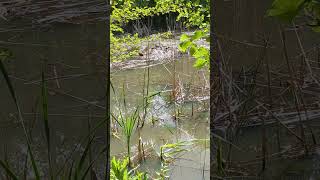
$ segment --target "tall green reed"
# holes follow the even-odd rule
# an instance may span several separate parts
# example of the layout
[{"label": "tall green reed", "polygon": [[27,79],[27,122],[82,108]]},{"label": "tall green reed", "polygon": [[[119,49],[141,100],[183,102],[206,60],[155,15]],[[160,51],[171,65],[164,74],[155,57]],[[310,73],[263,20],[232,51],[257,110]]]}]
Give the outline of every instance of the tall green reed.
[{"label": "tall green reed", "polygon": [[[30,139],[28,135],[22,114],[14,88],[7,72],[3,63],[3,62],[11,57],[12,57],[12,53],[8,50],[0,50],[0,69],[2,74],[9,89],[10,93],[15,105],[16,109],[18,113],[18,117],[20,122],[23,129],[24,135],[27,143],[29,156],[30,156],[31,162],[36,180],[40,180],[40,176],[38,168],[35,161],[34,156],[32,152]],[[4,163],[1,163],[1,165],[4,169],[8,169],[8,167],[6,167]],[[12,178],[16,178],[15,176],[11,176],[13,174],[7,172]]]},{"label": "tall green reed", "polygon": [[[52,150],[50,139],[50,131],[48,117],[48,104],[47,89],[47,85],[45,79],[45,74],[43,69],[41,79],[42,79],[41,87],[42,101],[42,112],[44,124],[44,129],[46,137],[47,146],[47,150],[49,166],[49,171],[50,179],[53,180],[54,178],[54,174],[52,164],[51,150]],[[46,68],[42,68],[44,69]]]},{"label": "tall green reed", "polygon": [[117,118],[113,116],[115,120],[121,128],[122,132],[126,139],[127,153],[127,154],[129,158],[129,165],[131,165],[131,159],[130,161],[131,153],[130,149],[131,145],[131,138],[135,130],[137,121],[138,121],[139,115],[138,110],[138,106],[135,111],[131,114],[127,115],[128,114],[124,115],[120,112],[118,118]]}]

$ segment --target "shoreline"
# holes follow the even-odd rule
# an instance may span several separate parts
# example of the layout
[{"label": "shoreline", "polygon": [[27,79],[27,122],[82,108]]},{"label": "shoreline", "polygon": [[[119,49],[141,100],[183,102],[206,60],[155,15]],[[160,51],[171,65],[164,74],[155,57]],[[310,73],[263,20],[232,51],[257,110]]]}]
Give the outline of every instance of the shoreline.
[{"label": "shoreline", "polygon": [[[178,46],[180,42],[180,35],[174,38],[170,39],[162,39],[150,41],[145,41],[141,44],[139,52],[140,56],[137,56],[127,60],[119,62],[111,62],[110,67],[111,71],[118,71],[131,69],[144,68],[148,67],[162,64],[173,61],[173,60],[178,59],[185,57],[190,57],[189,53],[183,53],[179,50]],[[204,40],[199,40],[195,44],[209,48],[209,43]],[[183,32],[188,34],[193,32]]]}]

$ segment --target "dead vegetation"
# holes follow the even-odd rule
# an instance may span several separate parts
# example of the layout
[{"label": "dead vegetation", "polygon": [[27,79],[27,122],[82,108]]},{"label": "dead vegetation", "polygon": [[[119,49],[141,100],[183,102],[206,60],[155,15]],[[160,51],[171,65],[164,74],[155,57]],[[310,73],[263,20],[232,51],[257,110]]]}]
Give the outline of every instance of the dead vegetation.
[{"label": "dead vegetation", "polygon": [[31,20],[32,24],[38,24],[65,23],[79,24],[84,23],[95,23],[98,21],[103,21],[107,19],[106,13],[108,9],[106,1],[102,0],[48,0],[44,1],[38,0],[10,0],[6,1],[2,1],[0,4],[0,17],[5,20],[10,21],[8,20],[20,19],[22,18]]},{"label": "dead vegetation", "polygon": [[[303,48],[298,32],[296,36],[300,50],[300,55],[296,57],[288,57],[286,34],[281,30],[281,38],[282,57],[278,58],[284,63],[270,63],[267,57],[269,49],[268,47],[272,47],[267,38],[263,41],[258,54],[256,63],[249,68],[247,67],[237,71],[233,71],[221,50],[219,42],[217,47],[219,52],[219,69],[213,85],[215,94],[211,98],[215,105],[214,116],[213,123],[215,128],[211,130],[215,137],[215,144],[211,151],[218,156],[212,165],[215,177],[230,177],[234,176],[263,178],[270,178],[270,176],[266,176],[267,168],[271,166],[273,162],[284,160],[308,157],[319,152],[318,138],[319,134],[316,121],[320,118],[319,95],[319,67],[318,46],[307,52]],[[239,136],[248,129],[254,129],[257,133],[258,142],[252,144],[252,150],[248,150],[245,146],[239,143]],[[239,159],[239,154],[243,153],[247,155],[247,159]],[[224,145],[219,145],[218,141],[224,142]],[[221,156],[221,149],[224,150]]]}]

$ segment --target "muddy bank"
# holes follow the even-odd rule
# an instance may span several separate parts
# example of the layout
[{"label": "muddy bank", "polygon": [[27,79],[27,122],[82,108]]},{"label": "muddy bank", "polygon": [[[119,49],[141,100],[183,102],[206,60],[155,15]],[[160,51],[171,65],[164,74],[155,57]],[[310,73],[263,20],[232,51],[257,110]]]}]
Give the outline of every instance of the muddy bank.
[{"label": "muddy bank", "polygon": [[[179,40],[181,35],[177,36],[173,39],[164,39],[148,42],[147,41],[143,42],[140,48],[139,55],[139,56],[131,58],[131,59],[121,62],[115,62],[111,63],[111,71],[125,70],[128,69],[144,68],[149,66],[153,66],[169,62],[176,59],[189,56],[189,54],[187,53],[183,53],[179,50],[178,46],[180,42]],[[204,40],[200,40],[195,43],[197,44],[204,47],[209,48],[209,43]],[[187,32],[188,35],[191,32]]]}]

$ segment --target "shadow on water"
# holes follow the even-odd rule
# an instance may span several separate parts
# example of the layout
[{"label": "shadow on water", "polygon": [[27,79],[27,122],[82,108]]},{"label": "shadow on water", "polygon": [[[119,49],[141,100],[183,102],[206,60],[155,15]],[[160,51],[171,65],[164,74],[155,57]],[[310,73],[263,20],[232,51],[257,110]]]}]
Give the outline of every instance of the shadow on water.
[{"label": "shadow on water", "polygon": [[[288,113],[296,113],[294,108],[290,109],[290,104],[293,100],[293,96],[285,97],[281,96],[282,86],[278,86],[278,81],[289,81],[279,74],[283,75],[288,73],[286,61],[283,55],[283,47],[280,34],[280,23],[274,19],[266,17],[266,12],[272,4],[272,0],[262,1],[247,0],[239,1],[232,0],[228,1],[222,0],[216,0],[216,18],[215,31],[219,41],[220,61],[224,60],[233,75],[235,83],[245,90],[248,90],[243,86],[246,82],[249,88],[252,79],[252,75],[246,75],[247,72],[257,75],[257,81],[253,83],[254,87],[252,101],[256,100],[261,101],[266,107],[270,107],[267,87],[267,62],[271,70],[271,89],[273,104],[272,109],[282,122],[286,122],[288,127],[296,133],[300,133],[298,126],[298,118],[287,115],[283,115],[281,109],[289,108]],[[319,179],[319,162],[318,145],[313,145],[311,132],[305,127],[312,127],[317,140],[315,141],[319,142],[319,125],[317,121],[320,117],[316,116],[312,122],[305,122],[304,127],[307,141],[312,151],[311,155],[303,156],[303,149],[300,142],[281,126],[281,150],[289,149],[297,147],[294,151],[281,152],[282,156],[275,156],[279,152],[278,148],[277,135],[278,126],[276,122],[267,126],[266,139],[267,159],[264,179],[283,179],[287,180],[291,179],[304,180]],[[260,119],[259,112],[269,118],[267,113],[262,109],[256,108],[249,103],[248,107],[242,109],[242,105],[239,106],[241,110],[237,111],[232,115],[236,116],[234,121],[248,123],[251,127],[244,127],[237,129],[236,137],[232,138],[234,143],[242,149],[242,152],[233,148],[230,158],[234,165],[235,169],[229,169],[235,171],[239,170],[239,174],[234,173],[242,177],[230,179],[263,179],[259,174],[262,167],[262,136],[263,129],[260,121],[259,125],[251,122],[251,112],[256,119]],[[303,19],[298,18],[296,22],[297,27],[290,25],[283,25],[286,38],[287,51],[290,63],[292,64],[295,74],[301,73],[300,65],[302,57],[302,51],[297,39],[295,29],[296,27],[304,49],[312,67],[314,74],[319,74],[316,62],[318,52],[316,51],[319,44],[319,34],[313,33],[309,28],[303,28]],[[264,42],[268,37],[270,45],[267,47],[266,54],[263,58],[262,64],[255,74],[254,72],[259,63]],[[306,103],[311,104],[316,103],[318,95],[310,96],[303,91],[301,96]],[[227,137],[229,135],[226,128],[221,128],[216,130],[217,134]],[[284,98],[289,103],[278,107],[278,102],[280,98]],[[301,81],[307,81],[308,70],[303,70],[304,76]],[[223,147],[226,162],[228,158],[228,147]],[[247,98],[232,97],[234,101],[241,101]],[[307,110],[311,118],[315,110]],[[302,89],[312,89],[305,84]],[[234,95],[229,96],[244,96],[241,93]],[[241,114],[243,109],[249,114]],[[237,91],[235,87],[233,85],[232,90]],[[236,103],[232,108],[238,108]],[[294,120],[296,123],[290,122]],[[295,157],[300,154],[301,156]]]},{"label": "shadow on water", "polygon": [[[10,49],[13,53],[14,57],[4,63],[15,88],[27,128],[30,133],[33,146],[41,171],[42,175],[46,175],[47,163],[45,136],[43,128],[41,94],[41,75],[43,64],[45,64],[45,74],[47,79],[48,91],[48,103],[49,123],[52,134],[51,138],[55,151],[56,163],[60,167],[65,164],[69,169],[71,162],[64,164],[66,157],[71,155],[72,149],[76,148],[74,155],[78,156],[79,153],[83,152],[84,144],[79,145],[81,139],[88,135],[88,121],[93,128],[99,122],[104,119],[105,105],[105,85],[104,61],[105,57],[104,52],[105,48],[104,31],[105,24],[101,23],[94,25],[72,25],[60,24],[52,25],[49,29],[35,28],[31,30],[4,32],[0,33],[0,46]],[[26,157],[27,149],[23,132],[18,121],[18,117],[14,105],[3,77],[1,75],[0,80],[0,90],[1,98],[0,105],[1,109],[0,116],[0,159],[8,155],[9,162],[15,172],[21,174],[24,168],[24,162]],[[105,144],[105,134],[104,128],[99,128],[95,138],[92,152],[96,151]],[[98,176],[103,178],[103,164],[104,158],[101,158],[101,162],[95,166]],[[27,168],[31,171],[31,167]]]}]

